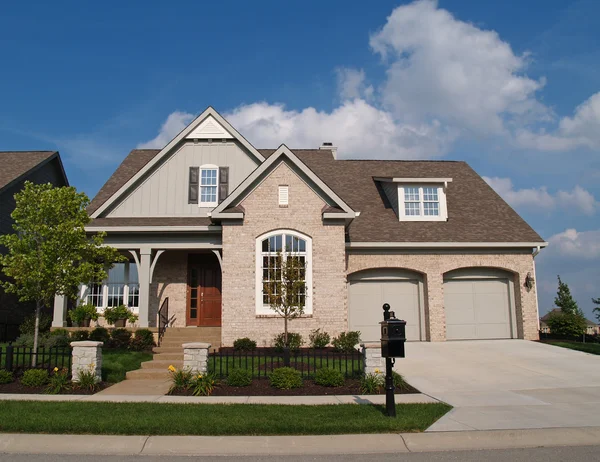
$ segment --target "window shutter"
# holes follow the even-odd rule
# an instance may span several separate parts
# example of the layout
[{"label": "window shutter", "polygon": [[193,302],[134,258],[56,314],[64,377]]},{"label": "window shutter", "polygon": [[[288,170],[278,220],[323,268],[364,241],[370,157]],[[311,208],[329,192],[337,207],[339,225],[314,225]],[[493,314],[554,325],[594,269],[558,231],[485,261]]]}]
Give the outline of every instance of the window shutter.
[{"label": "window shutter", "polygon": [[229,167],[219,167],[219,203],[223,202],[224,199],[228,196],[229,174]]},{"label": "window shutter", "polygon": [[188,204],[198,204],[199,175],[199,167],[189,167],[189,177],[188,200]]}]

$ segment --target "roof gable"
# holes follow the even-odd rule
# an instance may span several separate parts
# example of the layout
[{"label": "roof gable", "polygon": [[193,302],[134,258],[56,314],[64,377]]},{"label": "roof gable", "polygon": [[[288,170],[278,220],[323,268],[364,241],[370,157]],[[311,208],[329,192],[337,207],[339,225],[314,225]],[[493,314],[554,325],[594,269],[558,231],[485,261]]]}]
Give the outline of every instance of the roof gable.
[{"label": "roof gable", "polygon": [[0,169],[0,192],[4,191],[34,171],[42,167],[55,159],[58,163],[66,184],[69,185],[58,151],[2,151],[0,154],[0,161],[2,164],[2,169]]}]

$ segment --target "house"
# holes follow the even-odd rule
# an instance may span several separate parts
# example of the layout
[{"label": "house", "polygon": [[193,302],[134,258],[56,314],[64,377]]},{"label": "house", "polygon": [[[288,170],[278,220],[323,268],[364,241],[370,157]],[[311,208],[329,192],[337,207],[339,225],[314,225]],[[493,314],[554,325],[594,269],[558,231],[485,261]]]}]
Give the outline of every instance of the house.
[{"label": "house", "polygon": [[[88,233],[107,232],[106,243],[130,255],[130,261],[111,270],[108,280],[83,287],[81,295],[101,310],[124,302],[139,313],[138,326],[157,326],[158,312],[167,299],[170,325],[220,329],[221,344],[228,347],[239,337],[250,337],[261,345],[269,345],[274,335],[283,331],[283,321],[270,310],[263,289],[277,254],[297,257],[306,263],[305,316],[291,322],[290,329],[307,337],[311,329],[322,328],[333,335],[349,330],[360,330],[363,341],[378,340],[383,303],[389,303],[397,317],[407,321],[407,337],[413,341],[440,341],[457,339],[538,338],[538,317],[534,257],[547,243],[464,162],[422,161],[339,160],[336,148],[328,142],[316,149],[291,149],[283,144],[276,149],[257,149],[212,108],[208,108],[161,150],[132,150],[90,203]],[[58,296],[55,303],[54,327],[64,326],[67,303]]]},{"label": "house", "polygon": [[[547,323],[547,319],[548,320],[552,314],[561,312],[560,308],[554,308],[545,315],[540,318],[540,332],[546,334],[552,333]],[[597,324],[587,319],[586,320],[586,335],[596,335],[600,333],[600,326]]]},{"label": "house", "polygon": [[[35,183],[50,183],[56,186],[65,186],[69,185],[58,151],[0,151],[0,212],[0,234],[9,234],[14,232],[12,227],[13,223],[11,215],[15,207],[14,195],[22,189],[25,182],[29,181]],[[7,294],[0,287],[0,341],[7,339],[13,339],[17,333],[16,327],[20,324],[28,308],[24,303],[19,306],[24,309],[16,310],[17,302],[16,298]],[[0,247],[0,252],[7,251]]]}]

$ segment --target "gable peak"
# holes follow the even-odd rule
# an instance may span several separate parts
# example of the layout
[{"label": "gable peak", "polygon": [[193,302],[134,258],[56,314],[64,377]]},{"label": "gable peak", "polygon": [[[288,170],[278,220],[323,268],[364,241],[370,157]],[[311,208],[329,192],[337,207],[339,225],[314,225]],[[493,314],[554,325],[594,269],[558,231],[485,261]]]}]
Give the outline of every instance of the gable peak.
[{"label": "gable peak", "polygon": [[212,115],[208,115],[205,119],[194,128],[186,137],[186,139],[231,139],[235,137],[225,129]]}]

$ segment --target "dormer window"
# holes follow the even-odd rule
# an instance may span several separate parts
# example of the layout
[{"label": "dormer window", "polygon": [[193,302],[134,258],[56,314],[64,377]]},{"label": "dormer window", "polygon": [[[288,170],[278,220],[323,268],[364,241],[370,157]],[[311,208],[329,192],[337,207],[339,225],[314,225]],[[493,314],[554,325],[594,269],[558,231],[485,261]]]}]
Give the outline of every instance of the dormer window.
[{"label": "dormer window", "polygon": [[404,209],[406,217],[436,217],[440,215],[439,198],[438,187],[434,186],[425,186],[421,187],[411,186],[403,188],[404,198]]}]

